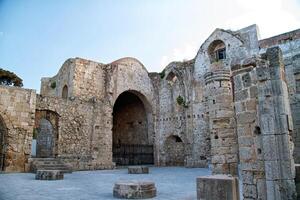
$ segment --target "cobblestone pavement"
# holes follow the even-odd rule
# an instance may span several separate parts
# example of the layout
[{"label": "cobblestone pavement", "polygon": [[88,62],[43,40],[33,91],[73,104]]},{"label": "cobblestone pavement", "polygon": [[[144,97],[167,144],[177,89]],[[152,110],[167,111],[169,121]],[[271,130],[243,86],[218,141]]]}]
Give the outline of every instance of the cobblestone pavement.
[{"label": "cobblestone pavement", "polygon": [[119,180],[149,180],[155,182],[157,189],[157,197],[152,199],[161,200],[192,200],[196,199],[196,177],[203,175],[207,175],[211,174],[210,170],[205,168],[194,168],[172,167],[150,167],[150,174],[127,174],[127,168],[112,170],[86,171],[73,172],[72,174],[65,174],[64,180],[52,181],[45,181],[35,180],[35,174],[29,173],[20,173],[0,174],[0,200],[82,200],[113,200],[112,191],[115,182]]}]

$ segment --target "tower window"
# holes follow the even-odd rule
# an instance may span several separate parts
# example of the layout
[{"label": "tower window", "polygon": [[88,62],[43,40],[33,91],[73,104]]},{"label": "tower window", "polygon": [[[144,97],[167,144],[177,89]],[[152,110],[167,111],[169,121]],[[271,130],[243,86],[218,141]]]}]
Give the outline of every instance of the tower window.
[{"label": "tower window", "polygon": [[221,48],[223,49],[218,49],[216,52],[216,59],[217,61],[220,60],[226,59],[226,52],[225,48]]},{"label": "tower window", "polygon": [[209,45],[208,50],[208,55],[209,53],[211,63],[226,59],[226,47],[224,42],[220,40],[216,40],[214,41]]}]

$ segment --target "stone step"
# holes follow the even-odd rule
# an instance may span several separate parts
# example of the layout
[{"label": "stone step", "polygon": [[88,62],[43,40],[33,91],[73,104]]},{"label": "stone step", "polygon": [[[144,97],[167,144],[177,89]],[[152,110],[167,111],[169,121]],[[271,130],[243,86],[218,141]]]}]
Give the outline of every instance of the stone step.
[{"label": "stone step", "polygon": [[56,168],[47,167],[43,168],[39,168],[35,171],[44,170],[58,170],[64,173],[72,173],[72,170],[65,168]]},{"label": "stone step", "polygon": [[37,167],[43,167],[47,166],[56,167],[67,167],[68,169],[69,166],[65,164],[60,163],[58,164],[36,164]]},{"label": "stone step", "polygon": [[52,165],[63,164],[61,162],[57,161],[50,161],[52,162],[48,161],[43,162],[45,161],[38,161],[36,162],[32,162],[36,165]]}]

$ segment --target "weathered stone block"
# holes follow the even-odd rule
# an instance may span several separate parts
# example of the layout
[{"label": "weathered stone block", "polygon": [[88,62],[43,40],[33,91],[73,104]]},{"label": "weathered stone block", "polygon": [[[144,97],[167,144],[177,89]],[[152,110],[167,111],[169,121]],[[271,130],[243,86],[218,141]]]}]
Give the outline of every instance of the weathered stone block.
[{"label": "weathered stone block", "polygon": [[247,99],[249,97],[249,93],[248,89],[246,89],[236,92],[235,93],[234,98],[235,96],[235,101],[239,101]]},{"label": "weathered stone block", "polygon": [[243,184],[243,196],[246,197],[250,198],[257,199],[257,197],[256,186],[252,184]]},{"label": "weathered stone block", "polygon": [[143,199],[152,198],[156,196],[156,190],[155,183],[153,182],[149,182],[131,181],[119,181],[121,182],[116,182],[113,189],[113,196],[117,198],[128,199]]},{"label": "weathered stone block", "polygon": [[294,173],[292,169],[292,167],[294,167],[290,161],[265,161],[265,165],[266,177],[267,180],[277,180],[282,179],[286,180],[288,179],[293,180],[294,178]]},{"label": "weathered stone block", "polygon": [[243,87],[242,82],[240,75],[238,75],[234,76],[233,80],[234,78],[234,82],[235,88],[234,86],[235,92],[238,91],[242,90]]},{"label": "weathered stone block", "polygon": [[64,175],[62,171],[58,170],[37,170],[35,178],[37,180],[60,180],[64,178]]},{"label": "weathered stone block", "polygon": [[257,75],[257,79],[260,81],[265,81],[270,79],[270,75],[268,69],[268,68],[263,67],[259,67],[257,68],[256,69]]},{"label": "weathered stone block", "polygon": [[243,86],[246,87],[252,86],[251,85],[251,78],[249,73],[246,74],[242,76]]},{"label": "weathered stone block", "polygon": [[200,200],[238,200],[239,198],[239,190],[238,179],[235,177],[230,176],[226,175],[212,175],[210,176],[206,176],[198,177],[197,180],[197,199]]},{"label": "weathered stone block", "polygon": [[239,150],[240,160],[244,162],[253,162],[256,158],[255,149],[251,147],[243,147],[239,148]]},{"label": "weathered stone block", "polygon": [[237,115],[237,123],[240,124],[251,123],[255,121],[256,119],[256,112],[244,112]]},{"label": "weathered stone block", "polygon": [[257,86],[253,86],[251,87],[250,88],[250,98],[255,98],[259,95],[258,94]]},{"label": "weathered stone block", "polygon": [[129,166],[128,169],[128,174],[148,174],[149,172],[149,167],[145,166]]}]

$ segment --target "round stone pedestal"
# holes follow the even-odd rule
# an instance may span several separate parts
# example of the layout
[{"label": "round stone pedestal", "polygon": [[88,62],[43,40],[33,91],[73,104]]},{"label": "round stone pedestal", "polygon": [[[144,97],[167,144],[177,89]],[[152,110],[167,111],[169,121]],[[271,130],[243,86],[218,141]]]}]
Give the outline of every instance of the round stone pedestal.
[{"label": "round stone pedestal", "polygon": [[37,180],[60,180],[64,178],[64,175],[62,171],[58,170],[37,170],[35,178]]},{"label": "round stone pedestal", "polygon": [[117,198],[128,199],[143,199],[152,198],[156,196],[156,190],[155,183],[153,182],[133,181],[118,181],[120,182],[116,182],[113,189],[113,196]]},{"label": "round stone pedestal", "polygon": [[128,169],[128,174],[148,174],[149,172],[149,168],[146,166],[129,166]]}]

